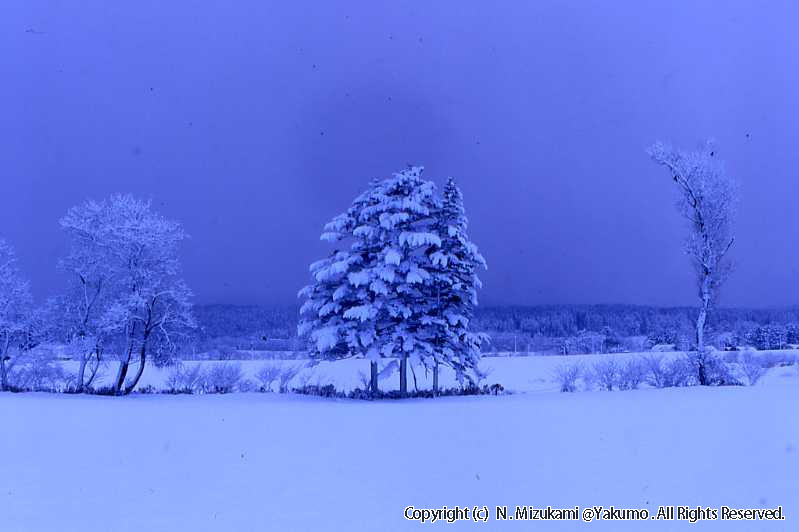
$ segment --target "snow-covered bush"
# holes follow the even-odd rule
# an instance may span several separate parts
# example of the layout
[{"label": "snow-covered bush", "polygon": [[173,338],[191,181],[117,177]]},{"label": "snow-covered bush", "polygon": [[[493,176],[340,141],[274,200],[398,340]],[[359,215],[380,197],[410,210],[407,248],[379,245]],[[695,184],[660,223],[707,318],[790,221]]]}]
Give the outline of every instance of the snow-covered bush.
[{"label": "snow-covered bush", "polygon": [[644,359],[643,364],[645,371],[645,382],[653,387],[660,388],[690,386],[698,384],[695,368],[687,357],[683,356],[668,360],[664,360],[661,356],[652,356]]},{"label": "snow-covered bush", "polygon": [[559,383],[561,392],[576,392],[576,382],[581,373],[581,367],[577,364],[562,364],[556,368],[555,372],[558,383]]},{"label": "snow-covered bush", "polygon": [[317,384],[313,385],[306,384],[292,390],[292,391],[299,394],[316,396],[328,398],[344,398],[348,396],[345,393],[337,390],[333,384],[321,385]]},{"label": "snow-covered bush", "polygon": [[61,365],[50,357],[40,356],[34,354],[25,358],[23,363],[17,364],[10,373],[9,380],[12,387],[19,390],[60,392],[66,390],[70,383],[74,380],[74,376],[65,372]]},{"label": "snow-covered bush", "polygon": [[740,368],[742,372],[745,376],[749,385],[754,385],[761,378],[765,371],[757,357],[754,356],[751,351],[745,351],[741,357]]},{"label": "snow-covered bush", "polygon": [[617,386],[619,390],[633,390],[638,388],[646,379],[647,369],[643,363],[637,359],[630,359],[620,367],[618,374],[618,381]]},{"label": "snow-covered bush", "polygon": [[292,380],[301,372],[304,367],[303,365],[289,365],[282,368],[278,377],[279,383],[279,393],[287,393],[289,390],[289,385]]},{"label": "snow-covered bush", "polygon": [[237,363],[228,363],[212,364],[203,374],[201,386],[203,393],[217,393],[222,394],[234,392],[242,380],[243,376],[241,364]]},{"label": "snow-covered bush", "polygon": [[238,391],[244,393],[254,392],[258,392],[262,390],[262,389],[257,383],[250,379],[242,379],[238,385]]},{"label": "snow-covered bush", "polygon": [[78,362],[78,369],[75,375],[75,382],[71,384],[71,392],[80,393],[93,386],[96,381],[101,379],[107,364],[103,359],[103,343],[101,338],[83,333],[83,337],[75,332],[75,336],[70,339],[64,347],[64,354],[67,358]]},{"label": "snow-covered bush", "polygon": [[[647,382],[647,375],[649,371],[648,364],[636,359],[631,359],[625,362],[610,358],[595,363],[590,371],[585,371],[584,381],[589,388],[594,384],[601,390],[630,390],[637,389],[642,383]],[[656,359],[650,363],[654,364],[660,360]]]},{"label": "snow-covered bush", "polygon": [[694,373],[697,377],[697,384],[716,386],[735,385],[742,384],[732,373],[729,366],[713,351],[707,350],[703,353],[696,352],[688,354],[688,358],[694,370]]},{"label": "snow-covered bush", "polygon": [[695,367],[686,356],[681,356],[665,363],[666,387],[673,387],[692,386],[698,384]]},{"label": "snow-covered bush", "polygon": [[619,382],[620,366],[615,359],[610,358],[594,363],[591,373],[592,373],[591,381],[597,384],[600,389],[610,391],[617,387]]},{"label": "snow-covered bush", "polygon": [[[297,380],[299,387],[304,388],[309,386],[311,379],[312,375],[308,372],[301,372],[298,376]],[[316,384],[318,387],[320,378],[317,379]]]},{"label": "snow-covered bush", "polygon": [[347,393],[337,389],[331,384],[323,385],[317,384],[291,388],[293,393],[337,399],[345,398],[359,400],[367,400],[371,401],[379,399],[388,400],[415,398],[426,398],[431,399],[435,397],[448,396],[501,395],[509,393],[501,384],[496,384],[479,386],[475,385],[469,385],[442,389],[435,393],[432,389],[411,390],[406,395],[396,390],[385,392],[379,391],[376,395],[367,390],[357,388]]},{"label": "snow-covered bush", "polygon": [[359,385],[358,389],[363,390],[367,390],[370,385],[370,376],[363,371],[358,371],[358,377]]},{"label": "snow-covered bush", "polygon": [[194,393],[200,390],[203,378],[203,373],[201,364],[185,365],[179,362],[169,373],[165,382],[167,390],[172,393]]},{"label": "snow-covered bush", "polygon": [[278,380],[281,374],[281,369],[279,365],[272,363],[267,363],[262,366],[260,370],[256,374],[256,378],[261,386],[261,390],[265,392],[269,392],[273,391],[272,387],[274,382]]},{"label": "snow-covered bush", "polygon": [[733,364],[738,362],[739,358],[739,351],[726,351],[721,355],[721,359],[728,364]]},{"label": "snow-covered bush", "polygon": [[663,356],[656,356],[652,355],[643,359],[643,363],[647,371],[646,378],[646,382],[651,386],[657,388],[663,388],[669,386],[669,380],[667,376],[667,372],[663,365]]},{"label": "snow-covered bush", "polygon": [[505,389],[503,385],[499,383],[494,383],[488,387],[492,395],[499,395],[505,393]]}]

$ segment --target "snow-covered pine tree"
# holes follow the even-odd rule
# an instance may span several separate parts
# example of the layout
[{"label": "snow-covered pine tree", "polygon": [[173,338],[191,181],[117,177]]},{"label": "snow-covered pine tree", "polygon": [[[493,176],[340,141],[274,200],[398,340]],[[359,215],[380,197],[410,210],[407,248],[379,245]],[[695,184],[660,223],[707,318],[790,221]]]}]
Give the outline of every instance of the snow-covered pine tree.
[{"label": "snow-covered pine tree", "polygon": [[326,225],[321,239],[333,242],[351,243],[348,250],[335,250],[329,257],[310,265],[314,282],[300,291],[300,297],[308,298],[300,312],[299,335],[309,337],[309,352],[316,359],[336,359],[361,355],[371,361],[371,391],[377,392],[377,361],[381,358],[400,358],[400,393],[407,393],[407,359],[422,360],[432,357],[433,347],[421,321],[428,306],[432,249],[440,247],[441,239],[434,231],[434,214],[440,209],[440,202],[435,193],[435,185],[421,177],[423,167],[411,167],[383,181],[373,182],[369,189],[355,200],[350,208]]},{"label": "snow-covered pine tree", "polygon": [[428,315],[425,321],[429,323],[430,341],[434,345],[433,368],[434,391],[438,391],[438,367],[442,363],[453,368],[460,383],[465,379],[472,383],[477,373],[481,344],[488,339],[484,334],[472,333],[469,326],[477,303],[477,291],[482,285],[477,273],[478,268],[487,268],[485,260],[478,250],[477,246],[470,241],[467,234],[468,222],[465,212],[462,193],[453,178],[449,178],[444,188],[442,205],[436,214],[434,230],[441,238],[441,248],[430,250],[430,259],[433,266],[433,277],[430,287]]}]

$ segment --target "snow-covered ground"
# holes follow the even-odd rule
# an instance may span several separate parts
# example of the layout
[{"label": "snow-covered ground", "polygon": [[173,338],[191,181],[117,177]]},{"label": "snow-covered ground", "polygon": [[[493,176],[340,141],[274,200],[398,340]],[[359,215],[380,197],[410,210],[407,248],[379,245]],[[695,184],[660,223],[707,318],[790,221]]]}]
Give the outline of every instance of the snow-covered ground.
[{"label": "snow-covered ground", "polygon": [[[646,389],[623,392],[550,393],[542,391],[498,397],[469,397],[373,402],[318,399],[291,395],[245,394],[190,396],[139,395],[123,398],[45,394],[0,394],[0,529],[4,532],[53,531],[173,531],[302,530],[383,531],[434,528],[530,530],[700,530],[799,531],[799,372],[797,367],[772,368],[756,387]],[[496,505],[524,505],[566,507],[597,505],[648,509],[654,514],[660,505],[760,508],[783,506],[784,522],[681,521],[615,522],[496,522],[492,514]],[[487,523],[428,524],[406,521],[402,512],[409,505],[421,508],[489,506],[492,517]],[[516,360],[497,361],[497,382],[533,383],[532,376],[514,376]]]}]

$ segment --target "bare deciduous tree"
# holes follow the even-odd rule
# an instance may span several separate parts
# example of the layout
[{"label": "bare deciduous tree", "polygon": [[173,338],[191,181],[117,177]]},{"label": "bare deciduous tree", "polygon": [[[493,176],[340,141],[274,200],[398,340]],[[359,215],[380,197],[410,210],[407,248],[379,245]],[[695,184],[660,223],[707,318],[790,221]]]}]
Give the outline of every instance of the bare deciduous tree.
[{"label": "bare deciduous tree", "polygon": [[19,270],[15,253],[12,247],[0,238],[0,392],[8,389],[8,373],[12,364],[11,353],[15,344],[23,343],[28,333],[28,325],[32,301],[28,281],[23,278]]},{"label": "bare deciduous tree", "polygon": [[688,221],[689,231],[685,243],[685,251],[689,256],[696,273],[700,306],[696,324],[696,363],[699,382],[703,385],[708,384],[704,330],[708,314],[719,296],[720,288],[727,279],[731,270],[731,262],[727,254],[735,241],[733,226],[738,200],[738,184],[726,174],[723,163],[718,159],[712,142],[708,141],[695,151],[682,152],[660,142],[655,143],[648,152],[655,162],[667,168],[681,193],[677,205],[680,212]]},{"label": "bare deciduous tree", "polygon": [[[112,250],[109,246],[107,235],[110,227],[107,218],[107,210],[104,203],[90,201],[70,209],[59,223],[70,239],[70,249],[67,256],[61,261],[60,266],[69,276],[69,286],[66,296],[60,299],[61,313],[69,334],[70,347],[80,363],[76,380],[76,391],[81,392],[92,383],[100,364],[103,353],[103,335],[100,329],[100,320],[111,301],[112,281]],[[88,381],[86,377],[86,370],[89,363],[93,364]]]},{"label": "bare deciduous tree", "polygon": [[[168,359],[175,347],[175,336],[194,326],[190,300],[192,293],[180,277],[179,246],[186,236],[180,224],[164,218],[151,209],[151,204],[128,195],[116,195],[102,202],[89,201],[70,210],[62,221],[62,225],[72,236],[73,249],[65,263],[76,279],[73,294],[78,336],[98,339],[87,351],[81,363],[79,383],[83,383],[85,363],[94,355],[99,359],[100,348],[105,343],[114,346],[120,363],[113,386],[118,393],[130,393],[138,383],[148,358],[154,356],[157,363]],[[131,380],[126,382],[131,363],[139,364]]]}]

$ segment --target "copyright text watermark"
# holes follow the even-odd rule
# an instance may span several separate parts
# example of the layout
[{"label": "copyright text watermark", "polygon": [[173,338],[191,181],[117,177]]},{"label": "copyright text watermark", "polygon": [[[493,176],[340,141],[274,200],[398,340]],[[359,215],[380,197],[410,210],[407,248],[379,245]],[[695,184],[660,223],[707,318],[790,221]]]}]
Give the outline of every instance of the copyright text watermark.
[{"label": "copyright text watermark", "polygon": [[496,506],[492,508],[478,505],[434,508],[417,508],[411,505],[404,509],[404,519],[427,524],[439,522],[452,523],[459,521],[487,522],[491,520],[498,521],[580,521],[584,522],[605,521],[684,521],[692,523],[703,521],[752,521],[785,520],[782,506],[768,509],[758,508],[734,508],[722,506],[716,508],[683,506],[659,506],[656,511],[645,508],[638,509],[595,506],[562,508],[527,506]]}]

